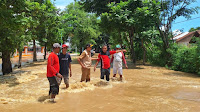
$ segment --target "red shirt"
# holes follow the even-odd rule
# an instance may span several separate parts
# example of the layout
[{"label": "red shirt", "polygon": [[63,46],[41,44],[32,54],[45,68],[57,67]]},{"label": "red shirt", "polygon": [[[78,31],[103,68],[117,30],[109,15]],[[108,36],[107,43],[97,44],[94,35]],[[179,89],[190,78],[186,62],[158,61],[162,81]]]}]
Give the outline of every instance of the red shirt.
[{"label": "red shirt", "polygon": [[54,53],[52,51],[48,58],[47,69],[47,77],[51,77],[56,76],[57,72],[58,74],[60,69],[59,63],[59,59],[57,55]]},{"label": "red shirt", "polygon": [[101,52],[103,53],[99,53],[98,58],[97,62],[98,61],[102,60],[101,61],[101,65],[102,63],[101,67],[104,69],[106,69],[110,68],[110,55],[114,54],[117,52],[115,51],[108,51],[105,53]]}]

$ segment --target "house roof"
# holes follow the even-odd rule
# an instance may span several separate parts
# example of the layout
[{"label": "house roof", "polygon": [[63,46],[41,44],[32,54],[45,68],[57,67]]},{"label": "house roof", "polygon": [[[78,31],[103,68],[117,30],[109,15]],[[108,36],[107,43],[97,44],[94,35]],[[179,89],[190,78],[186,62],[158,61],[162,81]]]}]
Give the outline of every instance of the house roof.
[{"label": "house roof", "polygon": [[172,38],[175,40],[176,40],[188,34],[190,32],[186,32],[182,33]]},{"label": "house roof", "polygon": [[[181,40],[186,38],[189,37],[193,36],[196,35],[194,36],[200,35],[200,30],[196,30],[198,31],[188,32],[190,33],[185,33],[185,35],[179,35],[176,37],[173,38],[177,41],[176,42],[182,41]],[[180,38],[177,38],[178,37]],[[178,39],[175,39],[176,38]]]}]

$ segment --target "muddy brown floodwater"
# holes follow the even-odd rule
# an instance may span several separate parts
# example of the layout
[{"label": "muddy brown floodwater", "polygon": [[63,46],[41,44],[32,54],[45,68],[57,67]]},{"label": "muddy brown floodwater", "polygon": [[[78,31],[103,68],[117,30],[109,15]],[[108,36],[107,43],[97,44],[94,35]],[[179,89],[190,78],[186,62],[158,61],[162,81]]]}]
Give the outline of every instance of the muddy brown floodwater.
[{"label": "muddy brown floodwater", "polygon": [[[16,69],[13,74],[11,74],[4,76],[0,76],[0,112],[200,112],[200,78],[193,74],[186,73],[169,70],[161,67],[157,67],[148,65],[145,66],[141,65],[137,65],[137,67],[133,67],[129,62],[129,69],[124,69],[124,79],[121,83],[118,79],[113,79],[108,83],[99,79],[100,74],[99,67],[96,72],[91,72],[91,83],[80,83],[81,71],[81,67],[77,64],[73,64],[72,67],[73,75],[70,79],[70,89],[64,89],[63,81],[60,90],[60,94],[56,98],[57,103],[53,104],[48,103],[46,98],[48,93],[49,87],[48,81],[46,78],[46,62],[38,62],[27,66],[20,69]],[[111,72],[112,75],[112,69]]]}]

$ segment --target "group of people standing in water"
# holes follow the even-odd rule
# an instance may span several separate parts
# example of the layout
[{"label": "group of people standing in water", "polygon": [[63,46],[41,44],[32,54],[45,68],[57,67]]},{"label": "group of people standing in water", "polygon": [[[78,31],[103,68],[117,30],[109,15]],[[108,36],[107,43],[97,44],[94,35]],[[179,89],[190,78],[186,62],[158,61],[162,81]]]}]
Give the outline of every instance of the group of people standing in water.
[{"label": "group of people standing in water", "polygon": [[[123,51],[124,52],[126,52],[126,50],[121,50],[121,46],[119,45],[116,46],[116,50],[110,51],[109,50],[108,52],[107,45],[102,46],[102,51],[99,53],[98,58],[92,58],[91,53],[92,48],[93,44],[87,44],[85,49],[78,58],[78,62],[80,63],[81,67],[82,74],[81,78],[81,82],[85,81],[88,82],[90,81],[90,69],[92,64],[92,60],[97,60],[97,61],[94,67],[94,71],[96,71],[96,67],[101,60],[101,65],[100,69],[101,73],[100,78],[103,79],[105,75],[108,82],[110,79],[110,63],[113,62],[113,77],[116,77],[117,72],[120,76],[121,81],[122,79],[122,74],[123,76],[122,69],[122,62],[124,62],[126,68],[128,68],[125,58]],[[67,53],[68,46],[64,44],[61,47],[59,43],[54,43],[53,46],[53,52],[49,55],[47,65],[47,76],[50,86],[49,94],[50,98],[50,102],[54,102],[55,97],[59,92],[59,87],[61,83],[62,79],[63,79],[67,89],[69,86],[69,79],[72,75],[71,63],[72,61],[71,57],[69,53]],[[58,53],[60,52],[60,48],[62,48],[62,53]],[[112,59],[110,61],[110,59],[111,54],[112,55]]]}]

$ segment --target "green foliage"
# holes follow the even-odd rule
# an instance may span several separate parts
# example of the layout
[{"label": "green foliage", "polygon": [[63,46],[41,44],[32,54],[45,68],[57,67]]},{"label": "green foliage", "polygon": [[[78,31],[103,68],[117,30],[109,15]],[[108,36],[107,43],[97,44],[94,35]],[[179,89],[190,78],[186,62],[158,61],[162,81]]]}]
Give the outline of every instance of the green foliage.
[{"label": "green foliage", "polygon": [[63,17],[63,22],[64,24],[62,25],[64,29],[64,33],[68,35],[68,37],[71,33],[72,40],[71,38],[72,45],[76,46],[80,49],[86,45],[88,43],[96,44],[95,40],[100,34],[98,25],[98,21],[96,16],[95,14],[91,14],[87,13],[82,9],[81,10],[81,6],[76,2],[77,3],[72,3],[66,7],[65,11],[62,13]]},{"label": "green foliage", "polygon": [[15,50],[15,48],[19,45],[18,42],[19,42],[25,38],[23,35],[26,29],[29,25],[28,23],[31,18],[30,17],[26,17],[25,13],[27,10],[27,5],[25,0],[17,0],[14,2],[10,2],[13,0],[1,0],[0,3],[0,15],[1,13],[0,20],[0,25],[1,23],[0,29],[1,33],[0,34],[0,52],[7,51],[5,52],[10,52],[10,53]]},{"label": "green foliage", "polygon": [[97,13],[95,14],[100,15],[103,13],[111,11],[110,10],[110,8],[106,5],[112,2],[118,3],[122,1],[129,1],[127,0],[80,0],[79,4],[80,3],[81,4],[85,11],[93,13]]},{"label": "green foliage", "polygon": [[[136,59],[139,60],[144,59],[145,55],[147,55],[147,60],[152,63],[157,65],[164,66],[168,65],[171,69],[184,71],[187,72],[200,73],[200,50],[200,44],[198,39],[192,39],[193,44],[190,48],[185,47],[181,47],[173,44],[171,31],[171,27],[174,20],[179,17],[182,16],[189,19],[192,14],[198,13],[199,7],[190,7],[188,6],[196,0],[187,0],[183,1],[179,0],[167,0],[163,1],[157,0],[81,0],[78,2],[72,3],[66,7],[65,11],[59,12],[59,11],[50,0],[13,0],[0,0],[0,32],[0,52],[2,52],[8,56],[16,49],[22,49],[25,44],[30,41],[33,40],[39,41],[41,46],[46,46],[49,50],[54,42],[58,42],[62,43],[67,41],[68,37],[71,37],[71,42],[73,46],[76,46],[81,49],[85,44],[90,43],[95,44],[95,47],[100,48],[98,47],[104,44],[112,44],[111,48],[115,48],[115,44],[120,44],[126,47],[134,63]],[[199,27],[195,28],[191,28],[191,32],[199,29]],[[164,25],[165,30],[161,29]],[[8,63],[11,60],[7,60]],[[100,19],[97,17],[100,16]]]},{"label": "green foliage", "polygon": [[[135,59],[141,59],[136,57],[137,56],[142,56],[140,55],[135,55],[135,49],[136,51],[136,52],[141,50],[141,40],[145,41],[145,37],[141,38],[141,32],[146,31],[151,27],[154,25],[153,19],[155,15],[154,13],[155,11],[154,6],[159,4],[160,3],[155,0],[151,1],[143,0],[145,1],[139,0],[129,0],[124,2],[122,1],[118,3],[112,2],[108,5],[109,11],[102,14],[101,17],[101,22],[100,26],[102,31],[109,34],[113,41],[118,43],[125,44],[126,44],[127,48],[131,48],[130,49],[131,58],[135,64]],[[144,46],[143,49],[145,49]]]},{"label": "green foliage", "polygon": [[192,28],[188,31],[190,32],[198,30],[200,30],[200,27],[195,27],[197,28]]},{"label": "green foliage", "polygon": [[52,44],[56,42],[59,42],[60,40],[58,31],[59,27],[60,23],[61,25],[60,20],[61,22],[59,15],[58,16],[58,11],[54,5],[49,1],[51,0],[45,0],[44,2],[40,4],[40,6],[42,9],[40,11],[41,15],[38,18],[39,25],[36,28],[37,32],[36,33],[37,38],[40,43],[40,45],[44,46],[46,45],[48,49],[50,49],[52,48]]},{"label": "green foliage", "polygon": [[163,51],[160,46],[162,46],[163,42],[161,40],[159,41],[158,41],[153,44],[149,45],[148,49],[147,50],[147,56],[148,62],[150,62],[152,64],[161,66],[165,66],[166,64],[166,60],[168,60],[164,57],[166,57]]},{"label": "green foliage", "polygon": [[197,66],[198,61],[197,60],[199,56],[197,54],[197,46],[187,47],[173,45],[175,46],[171,49],[170,48],[170,52],[172,55],[172,66],[170,67],[171,69],[180,71],[193,73],[197,73],[199,68]]},{"label": "green foliage", "polygon": [[200,38],[197,42],[197,46],[196,53],[197,59],[196,57],[197,61],[196,59],[197,67],[196,65],[197,72],[200,76]]}]

